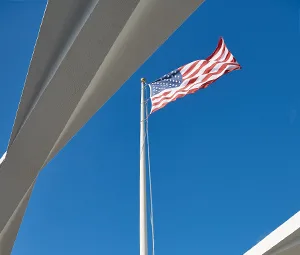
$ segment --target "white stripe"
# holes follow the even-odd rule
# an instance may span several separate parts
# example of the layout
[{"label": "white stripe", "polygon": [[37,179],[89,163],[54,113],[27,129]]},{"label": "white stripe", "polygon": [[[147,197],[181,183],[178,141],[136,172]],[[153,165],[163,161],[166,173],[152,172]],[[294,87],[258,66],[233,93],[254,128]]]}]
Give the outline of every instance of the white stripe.
[{"label": "white stripe", "polygon": [[[161,100],[161,98],[164,93],[168,93],[168,96],[173,95],[177,91],[183,88],[188,82],[189,81],[184,81],[179,87],[163,90],[163,91],[153,97],[151,97],[152,104],[153,104]],[[155,98],[155,99],[152,98],[156,97]]]},{"label": "white stripe", "polygon": [[221,61],[219,62],[225,61],[226,58],[228,53],[229,53],[229,51],[225,45],[225,50],[223,55],[222,56],[219,61]]},{"label": "white stripe", "polygon": [[[198,69],[199,69],[199,68],[205,61],[206,60],[201,60],[193,69],[193,70],[186,75],[183,75],[183,79],[187,79],[188,78]],[[207,66],[205,64],[198,72],[198,73],[205,67]]]},{"label": "white stripe", "polygon": [[208,80],[204,82],[200,81],[197,80],[189,89],[190,90],[197,88],[199,88],[204,84],[210,81],[218,79],[220,77],[228,70],[234,69],[237,66],[235,65],[231,65],[226,68],[219,74],[212,75]]},{"label": "white stripe", "polygon": [[[163,104],[167,102],[167,103],[171,102],[174,97],[175,99],[175,95],[174,95],[169,99],[163,100],[161,103],[154,107],[152,107],[152,111],[153,111],[158,108],[160,108]],[[188,91],[184,91],[180,92],[177,94],[176,95],[176,96],[181,95],[186,95]]]},{"label": "white stripe", "polygon": [[203,75],[204,71],[205,71],[213,65],[214,64],[219,62],[213,61],[209,61],[206,65],[202,66],[204,67],[200,69],[199,72],[195,73],[193,76],[188,78],[188,80],[190,80],[197,77],[201,75]]},{"label": "white stripe", "polygon": [[230,59],[229,57],[228,61],[225,62],[227,63],[229,62],[234,63],[238,63],[234,61],[234,57],[230,52]]},{"label": "white stripe", "polygon": [[[214,67],[209,74],[202,75],[196,80],[194,84],[202,83],[202,82],[206,77],[206,76],[211,74],[212,73],[218,72],[219,70],[225,63],[220,63]],[[215,78],[212,77],[217,77],[217,78],[222,75],[223,75],[225,71],[230,69],[234,67],[237,67],[235,66],[237,65],[233,64],[228,66],[219,74],[215,74],[210,77],[211,78],[206,81],[205,80],[205,84],[206,82],[211,80]],[[227,65],[227,62],[226,63]]]},{"label": "white stripe", "polygon": [[187,80],[189,81],[194,78],[198,77],[196,81],[194,82],[198,82],[205,78],[207,75],[211,73],[216,72],[225,64],[223,63],[221,63],[213,61],[213,62],[210,63],[210,65],[206,66],[205,70],[208,70],[206,69],[210,67],[214,64],[217,63],[216,67],[215,65],[214,68],[207,74],[199,73],[196,74],[192,77]]},{"label": "white stripe", "polygon": [[222,41],[222,44],[218,52],[216,52],[212,58],[211,57],[210,61],[216,61],[219,56],[221,56],[222,52],[224,47],[226,47],[224,41]]},{"label": "white stripe", "polygon": [[[174,98],[175,93],[180,90],[187,85],[188,81],[184,81],[182,85],[182,86],[175,88],[174,87],[167,96],[172,98],[170,99],[165,99],[159,104],[160,106],[163,102],[167,101],[169,101],[173,98]],[[162,97],[155,99],[156,100],[150,99],[152,100],[152,104],[154,104],[158,102],[163,98],[166,96],[162,96]],[[192,83],[189,87],[184,90],[185,91],[187,90],[188,91],[190,87],[190,86],[194,85]],[[179,94],[181,94],[180,92]]]},{"label": "white stripe", "polygon": [[185,73],[196,61],[194,61],[192,62],[189,64],[188,64],[180,71],[183,76]]}]

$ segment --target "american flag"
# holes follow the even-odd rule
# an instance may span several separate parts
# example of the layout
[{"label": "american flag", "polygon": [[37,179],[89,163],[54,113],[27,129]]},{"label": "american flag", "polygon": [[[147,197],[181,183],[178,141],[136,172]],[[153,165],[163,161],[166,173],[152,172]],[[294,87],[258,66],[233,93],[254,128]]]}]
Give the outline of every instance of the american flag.
[{"label": "american flag", "polygon": [[241,67],[226,46],[223,38],[220,38],[218,45],[212,55],[205,60],[197,60],[181,67],[167,74],[155,81],[149,84],[150,88],[150,97],[152,105],[151,112],[152,113],[162,108],[169,103],[176,100],[176,99],[195,92],[200,89],[204,89],[223,75],[232,71],[235,70],[241,69]]}]

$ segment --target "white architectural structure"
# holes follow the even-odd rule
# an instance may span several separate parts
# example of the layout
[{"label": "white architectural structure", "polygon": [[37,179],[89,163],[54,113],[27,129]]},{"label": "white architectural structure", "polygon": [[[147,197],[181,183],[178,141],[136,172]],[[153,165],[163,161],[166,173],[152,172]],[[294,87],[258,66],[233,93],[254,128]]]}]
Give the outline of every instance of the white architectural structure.
[{"label": "white architectural structure", "polygon": [[204,0],[81,0],[49,0],[42,23],[19,106],[6,155],[1,158],[0,173],[0,255],[6,255],[10,254],[38,173],[65,145],[93,115],[122,85],[143,63],[181,24]]},{"label": "white architectural structure", "polygon": [[292,217],[275,230],[260,242],[247,252],[243,255],[300,255],[300,211]]}]

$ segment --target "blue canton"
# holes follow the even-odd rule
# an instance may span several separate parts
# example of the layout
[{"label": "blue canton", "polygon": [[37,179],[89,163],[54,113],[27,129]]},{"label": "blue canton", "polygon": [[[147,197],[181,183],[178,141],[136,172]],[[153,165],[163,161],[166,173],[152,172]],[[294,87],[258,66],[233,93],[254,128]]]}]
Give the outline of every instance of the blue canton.
[{"label": "blue canton", "polygon": [[163,90],[170,89],[178,87],[182,84],[182,76],[179,69],[177,69],[169,73],[158,79],[150,84],[149,84],[151,88],[151,97],[152,97],[163,91]]}]

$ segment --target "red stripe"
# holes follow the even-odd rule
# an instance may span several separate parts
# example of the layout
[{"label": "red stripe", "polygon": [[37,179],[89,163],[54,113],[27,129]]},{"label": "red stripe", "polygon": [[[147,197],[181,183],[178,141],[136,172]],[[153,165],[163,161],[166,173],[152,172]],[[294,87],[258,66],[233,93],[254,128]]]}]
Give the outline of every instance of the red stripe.
[{"label": "red stripe", "polygon": [[[228,62],[230,57],[232,56],[232,55],[228,49],[227,57],[226,55],[226,57],[224,61],[224,62]],[[234,60],[234,62],[235,62],[235,61]]]},{"label": "red stripe", "polygon": [[223,40],[222,36],[219,40],[217,47],[213,53],[205,60],[208,60],[209,61],[220,49],[222,45]]},{"label": "red stripe", "polygon": [[207,74],[211,72],[211,71],[215,66],[219,64],[217,61],[216,63],[214,63],[206,69],[203,73],[203,74]]},{"label": "red stripe", "polygon": [[188,81],[188,83],[184,86],[187,87],[196,82],[199,77],[193,77],[195,78],[187,79]]},{"label": "red stripe", "polygon": [[151,99],[152,101],[157,99],[168,95],[169,94],[171,94],[169,93],[173,91],[166,91],[168,92],[164,92],[164,93],[157,96],[152,97]]},{"label": "red stripe", "polygon": [[224,46],[220,55],[215,61],[220,61],[220,60],[223,56],[226,49],[226,46],[223,42],[223,46]]},{"label": "red stripe", "polygon": [[185,95],[194,93],[200,89],[202,89],[202,87],[198,88],[197,88],[190,90],[189,90],[187,94],[179,94],[174,98],[171,100],[164,102],[159,108],[155,108],[155,106],[158,104],[154,104],[152,107],[153,110],[150,112],[152,113],[162,108],[168,104],[169,103],[185,96]]},{"label": "red stripe", "polygon": [[[210,62],[206,61],[208,60],[204,60],[202,64],[201,64],[199,68],[198,68],[190,75],[188,76],[192,77],[198,73],[199,71],[200,70],[206,65]],[[183,79],[185,79],[187,75],[183,75]]]},{"label": "red stripe", "polygon": [[196,61],[185,71],[184,75],[188,75],[194,68],[198,63],[200,61]]},{"label": "red stripe", "polygon": [[202,81],[202,82],[206,82],[210,77],[214,75],[219,74],[225,70],[229,65],[235,65],[232,63],[225,63],[217,70],[219,71],[208,73],[207,75]]}]

